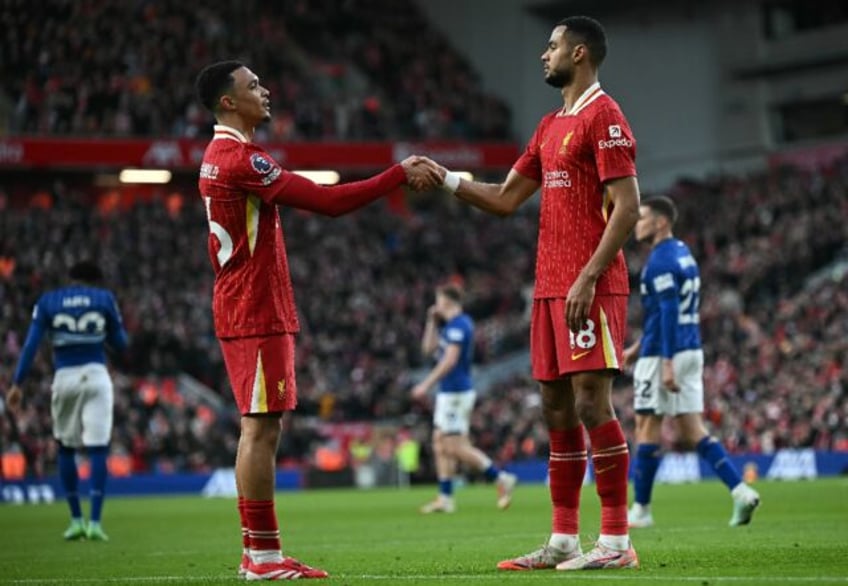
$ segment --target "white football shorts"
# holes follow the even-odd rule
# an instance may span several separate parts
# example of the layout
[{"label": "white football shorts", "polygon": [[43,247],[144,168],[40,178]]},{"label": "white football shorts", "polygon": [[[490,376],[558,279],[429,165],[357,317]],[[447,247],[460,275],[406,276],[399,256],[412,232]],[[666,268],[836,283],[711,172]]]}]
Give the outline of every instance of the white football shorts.
[{"label": "white football shorts", "polygon": [[661,385],[661,356],[639,357],[634,370],[634,408],[637,413],[673,416],[686,413],[701,413],[704,409],[703,395],[704,391],[703,380],[704,359],[703,350],[685,350],[674,355],[672,362],[676,383],[679,389],[677,393],[670,392]]},{"label": "white football shorts", "polygon": [[55,438],[64,445],[71,448],[105,446],[110,443],[113,420],[113,385],[107,369],[102,363],[90,363],[77,366],[61,368],[56,371],[51,389],[52,393],[51,413],[53,420],[53,433]]},{"label": "white football shorts", "polygon": [[461,435],[468,435],[470,428],[470,419],[476,398],[476,392],[472,390],[458,392],[438,392],[436,396],[433,421],[434,427],[444,434]]}]

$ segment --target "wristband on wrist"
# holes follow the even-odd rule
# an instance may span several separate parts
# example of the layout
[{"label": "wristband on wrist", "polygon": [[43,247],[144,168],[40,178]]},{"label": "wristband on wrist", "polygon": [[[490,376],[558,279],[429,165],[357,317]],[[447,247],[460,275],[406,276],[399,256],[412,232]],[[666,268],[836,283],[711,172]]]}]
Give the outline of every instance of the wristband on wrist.
[{"label": "wristband on wrist", "polygon": [[444,188],[452,194],[456,192],[460,184],[460,176],[456,172],[448,171],[445,176],[443,180],[443,184]]}]

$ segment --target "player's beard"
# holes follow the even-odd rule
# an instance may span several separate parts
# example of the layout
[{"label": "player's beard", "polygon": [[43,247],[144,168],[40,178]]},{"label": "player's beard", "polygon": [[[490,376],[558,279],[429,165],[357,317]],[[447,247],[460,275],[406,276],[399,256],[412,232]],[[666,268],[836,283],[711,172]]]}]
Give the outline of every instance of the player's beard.
[{"label": "player's beard", "polygon": [[571,69],[564,70],[551,70],[545,78],[545,82],[549,85],[559,89],[570,85],[573,79],[573,73]]}]

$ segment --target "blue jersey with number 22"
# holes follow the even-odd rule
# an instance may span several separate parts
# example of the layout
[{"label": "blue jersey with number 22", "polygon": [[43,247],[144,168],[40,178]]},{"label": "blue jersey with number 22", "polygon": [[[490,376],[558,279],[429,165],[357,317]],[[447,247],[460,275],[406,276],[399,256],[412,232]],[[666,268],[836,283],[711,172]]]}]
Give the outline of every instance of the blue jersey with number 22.
[{"label": "blue jersey with number 22", "polygon": [[699,324],[700,280],[698,265],[686,244],[676,238],[669,238],[655,245],[642,272],[640,289],[644,315],[640,357],[659,356],[671,359],[677,352],[701,348],[701,341]]}]

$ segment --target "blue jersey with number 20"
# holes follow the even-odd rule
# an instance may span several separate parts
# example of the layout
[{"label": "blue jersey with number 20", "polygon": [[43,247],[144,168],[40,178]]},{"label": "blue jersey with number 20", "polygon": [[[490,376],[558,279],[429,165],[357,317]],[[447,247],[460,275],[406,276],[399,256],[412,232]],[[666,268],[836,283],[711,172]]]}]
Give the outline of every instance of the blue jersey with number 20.
[{"label": "blue jersey with number 20", "polygon": [[73,285],[48,292],[41,296],[35,306],[31,324],[13,380],[17,385],[25,378],[43,336],[47,334],[52,343],[54,354],[54,365],[56,369],[91,363],[105,363],[104,343],[120,351],[127,347],[127,336],[115,298],[109,290],[89,286]]}]

